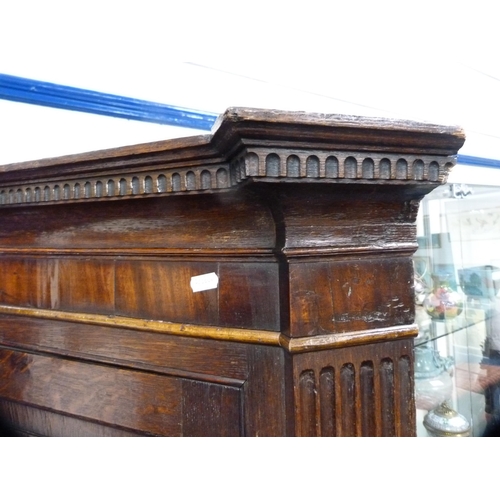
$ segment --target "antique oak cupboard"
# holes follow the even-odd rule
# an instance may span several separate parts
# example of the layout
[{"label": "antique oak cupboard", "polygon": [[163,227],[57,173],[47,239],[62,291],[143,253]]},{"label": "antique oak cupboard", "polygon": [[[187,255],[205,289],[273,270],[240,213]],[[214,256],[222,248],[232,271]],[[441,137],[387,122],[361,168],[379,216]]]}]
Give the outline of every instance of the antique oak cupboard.
[{"label": "antique oak cupboard", "polygon": [[420,198],[445,181],[465,136],[460,128],[370,118],[233,108],[220,117],[212,134],[0,167],[0,414],[4,424],[16,435],[82,436],[411,436],[415,434],[413,363],[414,312],[412,255],[416,248],[415,224]]}]

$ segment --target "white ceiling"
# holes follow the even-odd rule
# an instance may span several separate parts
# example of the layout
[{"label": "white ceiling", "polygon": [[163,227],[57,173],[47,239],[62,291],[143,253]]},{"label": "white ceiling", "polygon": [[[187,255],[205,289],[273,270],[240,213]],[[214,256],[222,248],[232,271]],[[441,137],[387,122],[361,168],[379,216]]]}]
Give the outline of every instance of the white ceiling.
[{"label": "white ceiling", "polygon": [[[199,2],[75,0],[71,2],[3,0],[0,21],[0,73],[47,81],[205,111],[220,113],[230,106],[258,107],[404,118],[463,126],[468,137],[461,154],[500,159],[500,66],[496,1],[355,1],[307,1]],[[200,133],[190,130],[0,101],[0,164]]]}]

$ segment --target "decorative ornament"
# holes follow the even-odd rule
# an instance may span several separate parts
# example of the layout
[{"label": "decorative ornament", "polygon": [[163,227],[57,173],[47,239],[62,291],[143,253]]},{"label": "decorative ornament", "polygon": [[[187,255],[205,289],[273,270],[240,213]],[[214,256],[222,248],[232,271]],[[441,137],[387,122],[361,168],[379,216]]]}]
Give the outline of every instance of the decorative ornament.
[{"label": "decorative ornament", "polygon": [[450,320],[455,318],[460,315],[463,310],[463,299],[460,293],[455,290],[450,286],[448,276],[433,275],[432,277],[434,284],[433,290],[428,294],[424,301],[424,306],[426,311],[433,320]]},{"label": "decorative ornament", "polygon": [[447,402],[442,402],[437,408],[430,410],[424,418],[423,424],[431,437],[466,437],[470,436],[470,423],[465,417],[448,406]]}]

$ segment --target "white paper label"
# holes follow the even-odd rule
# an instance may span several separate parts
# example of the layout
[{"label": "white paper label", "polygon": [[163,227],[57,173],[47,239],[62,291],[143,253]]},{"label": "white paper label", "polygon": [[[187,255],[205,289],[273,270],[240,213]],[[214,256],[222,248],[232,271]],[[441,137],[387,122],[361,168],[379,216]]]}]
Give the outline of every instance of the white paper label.
[{"label": "white paper label", "polygon": [[191,277],[190,284],[193,292],[197,292],[214,289],[218,288],[218,278],[217,274],[212,272],[212,273],[205,274]]},{"label": "white paper label", "polygon": [[438,380],[431,380],[430,383],[432,386],[436,387],[444,385],[444,383],[442,381]]}]

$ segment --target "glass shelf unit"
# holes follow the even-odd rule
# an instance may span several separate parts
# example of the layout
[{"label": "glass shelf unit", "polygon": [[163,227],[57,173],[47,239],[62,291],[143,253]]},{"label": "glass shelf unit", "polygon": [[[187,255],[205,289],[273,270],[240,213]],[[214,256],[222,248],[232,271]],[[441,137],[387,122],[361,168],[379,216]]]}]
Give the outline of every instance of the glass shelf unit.
[{"label": "glass shelf unit", "polygon": [[[419,333],[415,340],[415,384],[417,415],[417,436],[429,435],[423,424],[425,414],[445,401],[452,408],[469,421],[471,427],[470,436],[482,436],[487,426],[500,412],[500,185],[458,185],[450,184],[437,189],[423,199],[417,220],[417,238],[419,247],[414,256],[415,280],[416,321],[419,327]],[[430,297],[439,279],[460,295],[459,307],[438,320],[428,313]],[[446,310],[446,297],[442,304]]]}]

